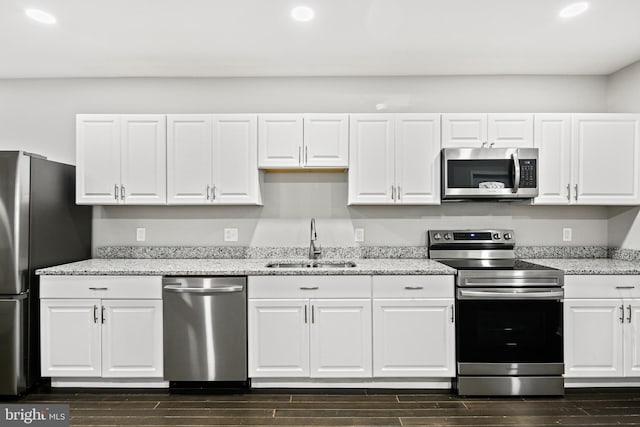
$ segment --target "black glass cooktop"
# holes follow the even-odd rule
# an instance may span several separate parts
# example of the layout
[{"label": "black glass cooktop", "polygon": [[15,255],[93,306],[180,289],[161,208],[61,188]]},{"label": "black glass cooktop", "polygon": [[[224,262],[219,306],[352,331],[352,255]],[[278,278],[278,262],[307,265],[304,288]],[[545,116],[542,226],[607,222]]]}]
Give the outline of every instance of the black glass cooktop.
[{"label": "black glass cooktop", "polygon": [[520,260],[508,259],[448,259],[446,260],[437,260],[438,262],[459,270],[554,270],[556,269],[544,266]]}]

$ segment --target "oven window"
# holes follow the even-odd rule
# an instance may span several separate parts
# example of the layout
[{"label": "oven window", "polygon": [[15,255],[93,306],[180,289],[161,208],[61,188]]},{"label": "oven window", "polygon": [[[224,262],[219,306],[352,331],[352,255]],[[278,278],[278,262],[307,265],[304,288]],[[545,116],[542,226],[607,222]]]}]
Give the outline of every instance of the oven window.
[{"label": "oven window", "polygon": [[457,305],[457,330],[458,362],[506,363],[561,363],[563,359],[562,320],[562,302],[555,301],[512,300],[508,301],[466,300],[458,300]]},{"label": "oven window", "polygon": [[514,178],[513,161],[509,159],[493,159],[489,160],[448,160],[447,167],[447,184],[449,188],[480,188],[482,185],[490,188],[513,188]]}]

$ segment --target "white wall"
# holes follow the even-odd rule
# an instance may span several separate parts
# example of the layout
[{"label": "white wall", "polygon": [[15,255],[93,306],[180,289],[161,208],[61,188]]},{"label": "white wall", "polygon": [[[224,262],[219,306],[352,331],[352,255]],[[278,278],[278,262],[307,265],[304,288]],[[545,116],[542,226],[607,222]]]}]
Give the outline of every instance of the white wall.
[{"label": "white wall", "polygon": [[[640,113],[640,60],[609,76],[607,92],[607,108],[609,112],[632,113]],[[619,208],[611,210],[608,228],[610,246],[621,247],[631,249],[640,249],[640,225],[639,208]]]},{"label": "white wall", "polygon": [[[76,113],[178,113],[201,112],[376,112],[376,104],[387,104],[387,112],[601,112],[607,109],[607,78],[603,76],[461,76],[455,77],[168,79],[82,79],[0,80],[0,149],[22,149],[44,154],[55,160],[73,163],[75,150],[74,117]],[[574,228],[574,244],[607,245],[608,210],[604,208],[574,207],[536,207],[507,204],[454,204],[432,207],[347,207],[346,174],[266,174],[264,186],[264,207],[95,207],[94,212],[94,246],[113,244],[135,244],[135,227],[147,227],[147,244],[178,244],[205,245],[222,244],[222,228],[239,227],[239,244],[266,245],[307,245],[309,217],[317,217],[321,244],[353,244],[353,227],[365,227],[366,244],[423,245],[428,228],[492,226],[517,229],[520,244],[561,244],[561,227]]]}]

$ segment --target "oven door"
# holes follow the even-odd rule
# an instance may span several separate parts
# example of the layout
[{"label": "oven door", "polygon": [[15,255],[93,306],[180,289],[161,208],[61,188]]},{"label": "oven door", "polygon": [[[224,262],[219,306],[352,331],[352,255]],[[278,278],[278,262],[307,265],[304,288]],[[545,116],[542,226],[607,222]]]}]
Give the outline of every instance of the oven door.
[{"label": "oven door", "polygon": [[442,152],[442,167],[443,199],[478,198],[530,198],[538,196],[537,181],[537,149],[524,149],[510,148],[506,149],[470,148],[462,148],[448,149],[444,148]]},{"label": "oven door", "polygon": [[458,370],[458,375],[555,375],[563,373],[563,288],[467,288],[457,290],[457,315],[456,330]]}]

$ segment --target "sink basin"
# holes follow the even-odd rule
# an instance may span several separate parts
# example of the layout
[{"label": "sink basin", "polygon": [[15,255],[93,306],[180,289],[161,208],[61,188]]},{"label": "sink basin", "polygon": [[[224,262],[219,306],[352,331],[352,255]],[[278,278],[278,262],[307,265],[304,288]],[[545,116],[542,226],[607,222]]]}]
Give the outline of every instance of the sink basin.
[{"label": "sink basin", "polygon": [[352,268],[357,266],[354,262],[309,262],[307,263],[270,263],[265,266],[268,268]]},{"label": "sink basin", "polygon": [[270,263],[266,265],[266,267],[271,268],[307,268],[312,267],[312,264],[308,263]]}]

